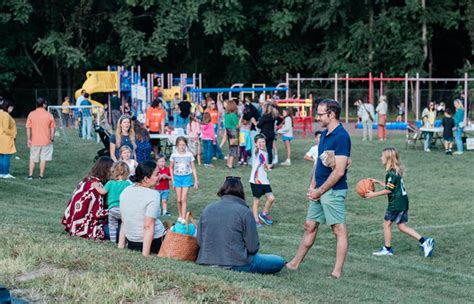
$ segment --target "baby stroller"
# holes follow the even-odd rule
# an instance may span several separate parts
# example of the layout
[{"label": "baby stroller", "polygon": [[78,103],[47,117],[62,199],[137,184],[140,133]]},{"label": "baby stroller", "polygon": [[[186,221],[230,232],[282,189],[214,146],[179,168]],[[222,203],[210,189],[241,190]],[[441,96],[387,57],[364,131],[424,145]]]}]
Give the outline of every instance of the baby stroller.
[{"label": "baby stroller", "polygon": [[104,146],[104,148],[100,149],[97,153],[97,154],[94,158],[94,163],[99,158],[103,156],[107,156],[110,157],[110,153],[109,149],[110,145],[110,134],[106,129],[99,125],[95,125],[94,128],[95,132],[99,135],[101,141]]}]

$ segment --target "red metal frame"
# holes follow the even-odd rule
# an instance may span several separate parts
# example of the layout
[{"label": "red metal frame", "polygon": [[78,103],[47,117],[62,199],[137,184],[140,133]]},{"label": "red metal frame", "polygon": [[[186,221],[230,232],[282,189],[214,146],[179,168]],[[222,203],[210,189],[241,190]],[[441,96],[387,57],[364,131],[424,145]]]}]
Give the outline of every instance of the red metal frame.
[{"label": "red metal frame", "polygon": [[[312,124],[313,120],[312,103],[312,99],[311,99],[311,104],[307,103],[306,99],[287,99],[283,100],[276,100],[277,106],[280,107],[289,107],[289,105],[279,105],[282,104],[296,104],[290,107],[298,109],[298,115],[293,117],[293,130],[301,130],[302,132],[303,138],[306,138],[306,132],[307,130],[313,133],[313,129]],[[300,115],[301,111],[307,112],[306,116],[302,117]],[[309,111],[308,111],[304,108],[309,108]]]}]

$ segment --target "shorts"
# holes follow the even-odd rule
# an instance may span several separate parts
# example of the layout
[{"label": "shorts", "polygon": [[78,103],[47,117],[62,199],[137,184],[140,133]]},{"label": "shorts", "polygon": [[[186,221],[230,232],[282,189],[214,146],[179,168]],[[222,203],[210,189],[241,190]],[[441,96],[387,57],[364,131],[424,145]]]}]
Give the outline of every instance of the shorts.
[{"label": "shorts", "polygon": [[166,202],[169,198],[170,192],[170,190],[158,190],[158,191],[160,194],[160,202],[164,200],[166,200]]},{"label": "shorts", "polygon": [[40,162],[41,161],[50,161],[52,160],[53,150],[53,144],[48,144],[50,145],[42,146],[32,146],[30,149],[30,160],[35,162],[36,163]]},{"label": "shorts", "polygon": [[454,140],[454,138],[452,137],[443,137],[443,140],[447,142],[453,142]]},{"label": "shorts", "polygon": [[238,133],[236,129],[228,129],[230,128],[226,129],[227,138],[229,143],[229,149],[228,156],[234,157],[238,157],[238,145],[231,145],[231,140],[235,140],[234,141],[238,139]]},{"label": "shorts", "polygon": [[387,210],[385,214],[384,219],[385,221],[389,221],[394,223],[399,224],[408,222],[408,210],[402,211],[391,211]]},{"label": "shorts", "polygon": [[[150,145],[155,146],[161,146],[161,144],[160,139],[156,138],[150,138],[149,141]],[[151,135],[152,134],[160,134],[160,132],[152,132],[150,130],[149,134]]]},{"label": "shorts", "polygon": [[273,195],[272,192],[271,186],[268,184],[256,184],[250,183],[252,194],[254,198],[258,198],[258,199],[264,195],[269,196]]},{"label": "shorts", "polygon": [[288,141],[292,141],[293,139],[293,137],[282,136],[282,140],[283,142]]},{"label": "shorts", "polygon": [[345,200],[347,193],[347,189],[337,190],[330,189],[324,194],[321,197],[318,201],[311,201],[309,205],[306,220],[328,225],[341,224],[345,224]]},{"label": "shorts", "polygon": [[190,175],[174,175],[174,186],[178,188],[188,188],[193,186],[193,178],[192,174],[188,174]]}]

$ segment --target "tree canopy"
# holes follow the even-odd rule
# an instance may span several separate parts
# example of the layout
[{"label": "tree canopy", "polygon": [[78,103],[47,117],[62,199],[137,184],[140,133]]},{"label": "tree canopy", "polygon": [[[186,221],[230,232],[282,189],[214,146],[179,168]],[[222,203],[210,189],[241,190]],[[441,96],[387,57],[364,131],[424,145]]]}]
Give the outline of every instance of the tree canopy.
[{"label": "tree canopy", "polygon": [[472,71],[471,62],[474,53],[474,2],[469,0],[399,0],[395,1],[381,0],[252,0],[112,0],[108,1],[86,0],[75,1],[69,0],[54,1],[36,0],[3,0],[0,4],[0,93],[5,94],[18,87],[58,87],[76,88],[83,81],[86,70],[103,70],[108,65],[141,65],[146,72],[175,72],[202,73],[207,85],[226,86],[234,82],[262,82],[273,83],[281,81],[286,73],[323,76],[338,72],[365,76],[370,71],[392,76],[418,72],[426,75],[453,76],[465,71]]}]

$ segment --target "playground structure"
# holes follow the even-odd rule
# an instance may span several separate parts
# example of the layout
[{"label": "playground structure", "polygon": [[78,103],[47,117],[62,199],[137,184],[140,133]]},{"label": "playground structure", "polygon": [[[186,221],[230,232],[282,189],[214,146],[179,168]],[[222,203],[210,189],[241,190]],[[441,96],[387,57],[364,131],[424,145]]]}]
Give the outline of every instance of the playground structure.
[{"label": "playground structure", "polygon": [[[174,78],[172,73],[147,73],[145,78],[141,78],[141,67],[130,67],[130,70],[122,66],[111,67],[109,66],[106,71],[88,71],[86,74],[86,79],[81,88],[74,93],[76,99],[80,96],[82,91],[84,90],[91,95],[98,93],[108,93],[107,103],[110,109],[110,93],[116,91],[123,104],[129,99],[132,110],[137,116],[137,118],[142,118],[147,108],[151,103],[153,99],[157,97],[158,92],[162,92],[164,100],[171,101],[177,93],[181,99],[189,89],[202,87],[202,75],[194,73],[190,77],[185,73],[181,73],[178,78]],[[92,105],[97,106],[103,109],[105,105],[90,98]],[[194,100],[198,100],[199,96],[188,96]],[[111,119],[111,114],[109,110],[109,122]]]},{"label": "playground structure", "polygon": [[[379,96],[384,94],[384,83],[389,82],[402,83],[404,91],[404,99],[405,110],[404,123],[408,124],[408,110],[410,85],[414,83],[413,101],[415,104],[415,117],[417,121],[420,119],[421,105],[421,96],[420,83],[450,82],[463,83],[464,107],[467,110],[468,102],[469,82],[474,81],[474,78],[469,78],[467,73],[464,74],[464,78],[421,78],[418,72],[415,77],[410,77],[406,73],[404,77],[384,77],[382,72],[378,77],[374,77],[371,72],[367,77],[349,77],[349,73],[342,77],[338,76],[337,72],[333,77],[312,77],[314,78],[302,77],[298,73],[296,77],[291,77],[287,72],[286,80],[282,85],[288,87],[286,94],[286,99],[289,99],[293,92],[292,87],[292,83],[296,82],[296,94],[293,95],[297,98],[301,98],[301,86],[303,82],[312,82],[317,81],[327,83],[332,83],[334,86],[334,99],[342,102],[345,109],[345,122],[349,123],[349,106],[350,86],[351,82],[368,82],[368,102],[373,104],[375,99],[374,88],[374,83],[379,81]],[[345,93],[339,96],[339,82],[345,81],[344,89]],[[464,123],[467,123],[467,111],[465,111]]]},{"label": "playground structure", "polygon": [[312,123],[313,121],[313,100],[311,95],[309,99],[293,99],[275,100],[276,103],[279,108],[290,108],[297,111],[296,112],[292,119],[293,125],[293,129],[302,131],[303,138],[306,138],[306,132],[309,131],[312,135],[313,131]]}]

